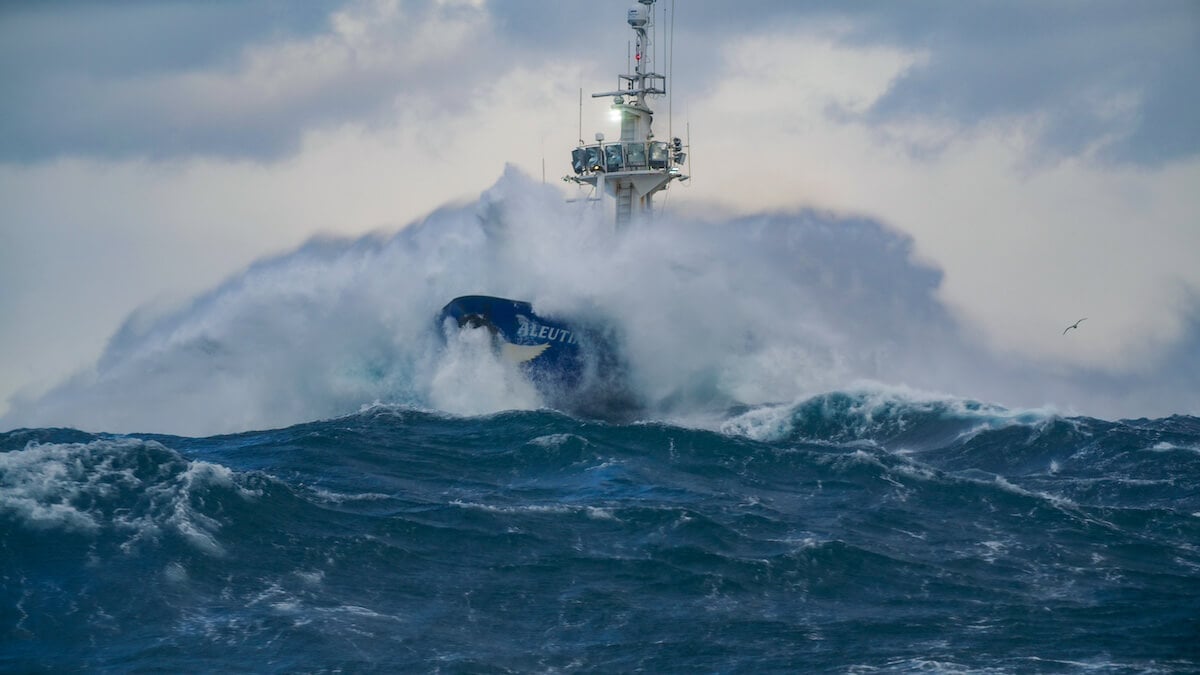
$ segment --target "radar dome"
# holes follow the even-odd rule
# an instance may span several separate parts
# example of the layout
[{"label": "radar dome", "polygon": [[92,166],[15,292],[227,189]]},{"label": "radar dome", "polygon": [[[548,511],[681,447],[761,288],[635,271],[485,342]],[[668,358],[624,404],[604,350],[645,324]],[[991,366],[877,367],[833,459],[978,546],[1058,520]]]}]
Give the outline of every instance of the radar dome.
[{"label": "radar dome", "polygon": [[647,5],[639,4],[629,9],[627,21],[632,27],[639,28],[646,26],[648,18]]}]

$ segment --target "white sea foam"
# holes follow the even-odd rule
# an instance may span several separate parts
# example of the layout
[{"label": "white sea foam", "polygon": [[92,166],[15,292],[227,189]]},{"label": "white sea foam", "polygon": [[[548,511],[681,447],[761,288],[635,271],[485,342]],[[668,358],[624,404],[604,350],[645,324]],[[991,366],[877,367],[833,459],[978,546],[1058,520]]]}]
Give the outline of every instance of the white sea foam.
[{"label": "white sea foam", "polygon": [[188,579],[188,574],[186,569],[180,562],[172,562],[165,566],[163,573],[164,577],[169,581],[176,584],[185,583]]},{"label": "white sea foam", "polygon": [[429,386],[429,402],[439,409],[458,415],[480,415],[507,409],[520,409],[529,410],[541,408],[543,404],[537,391],[529,380],[523,376],[516,365],[499,357],[492,348],[492,337],[485,328],[457,331],[448,331],[447,347],[438,362]]},{"label": "white sea foam", "polygon": [[722,421],[718,429],[725,434],[746,436],[751,439],[770,442],[786,438],[794,431],[795,405],[764,405]]},{"label": "white sea foam", "polygon": [[494,505],[458,500],[454,500],[449,503],[455,507],[493,513],[512,514],[545,514],[562,515],[581,514],[592,520],[609,520],[616,521],[620,520],[610,509],[586,505],[568,504],[532,504],[510,505]]},{"label": "white sea foam", "polygon": [[774,404],[760,406],[721,421],[718,428],[722,432],[770,442],[790,437],[796,432],[797,416],[812,406],[819,414],[839,416],[842,424],[848,425],[845,431],[855,438],[868,439],[880,433],[890,435],[904,431],[917,416],[935,414],[945,419],[959,421],[966,426],[952,440],[964,440],[985,431],[1020,425],[1036,428],[1058,418],[1055,411],[1047,408],[1031,409],[1011,409],[938,392],[920,390],[912,387],[860,381],[844,389],[846,408],[839,405],[830,407],[823,398],[801,399],[789,404]]},{"label": "white sea foam", "polygon": [[589,444],[586,438],[573,434],[551,434],[549,435],[536,437],[528,441],[529,444],[551,449],[556,449],[572,441],[587,445]]},{"label": "white sea foam", "polygon": [[321,488],[310,488],[311,492],[319,499],[328,503],[340,503],[360,501],[378,501],[391,499],[392,495],[380,493],[359,493],[349,494],[337,492]]},{"label": "white sea foam", "polygon": [[979,546],[985,551],[980,557],[988,563],[993,563],[1001,556],[1007,552],[1009,545],[1000,541],[991,540],[979,542]]},{"label": "white sea foam", "polygon": [[[253,498],[257,492],[237,486],[234,474],[226,467],[201,461],[187,461],[175,452],[155,442],[132,439],[104,439],[87,443],[47,444],[32,443],[22,449],[0,454],[0,510],[13,514],[24,527],[84,533],[92,536],[108,531],[126,537],[123,546],[126,550],[170,530],[201,551],[217,557],[225,552],[215,536],[222,526],[217,520],[200,512],[192,503],[195,492],[215,487],[246,499]],[[137,471],[143,452],[152,455],[156,471]]]},{"label": "white sea foam", "polygon": [[314,570],[310,571],[296,571],[294,574],[307,585],[312,586],[319,586],[324,580],[325,576],[325,572],[321,570]]},{"label": "white sea foam", "polygon": [[569,505],[554,504],[550,505],[534,504],[500,506],[459,500],[451,500],[451,505],[461,508],[490,512],[511,514],[516,513],[535,513],[566,514],[582,511],[585,507]]},{"label": "white sea foam", "polygon": [[1161,452],[1182,451],[1200,453],[1200,446],[1184,445],[1179,445],[1168,442],[1159,442],[1148,449],[1155,452]]}]

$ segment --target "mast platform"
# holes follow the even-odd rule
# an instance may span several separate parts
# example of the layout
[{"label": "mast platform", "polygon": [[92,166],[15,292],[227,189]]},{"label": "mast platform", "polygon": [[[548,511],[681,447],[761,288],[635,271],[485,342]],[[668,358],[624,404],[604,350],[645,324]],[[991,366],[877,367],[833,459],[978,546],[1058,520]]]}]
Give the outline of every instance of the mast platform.
[{"label": "mast platform", "polygon": [[677,137],[668,142],[656,140],[652,130],[653,112],[649,104],[650,98],[667,95],[667,77],[649,69],[648,61],[653,59],[652,43],[655,0],[640,0],[628,12],[627,21],[636,34],[635,68],[633,73],[618,75],[618,90],[591,94],[593,98],[613,97],[612,109],[621,119],[621,133],[619,142],[605,142],[603,133],[597,133],[594,144],[581,143],[570,153],[573,173],[563,177],[565,181],[591,185],[599,195],[613,199],[616,224],[622,228],[636,219],[650,217],[653,213],[653,197],[675,180],[688,180],[683,171],[686,155],[682,140]]}]

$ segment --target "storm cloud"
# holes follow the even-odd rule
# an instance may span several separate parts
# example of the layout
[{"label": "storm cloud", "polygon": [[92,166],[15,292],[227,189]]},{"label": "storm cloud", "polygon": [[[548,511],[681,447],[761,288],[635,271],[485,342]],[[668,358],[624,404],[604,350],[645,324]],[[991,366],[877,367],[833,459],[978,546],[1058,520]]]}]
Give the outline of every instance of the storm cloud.
[{"label": "storm cloud", "polygon": [[[558,55],[595,61],[612,42],[616,3],[478,2],[350,2],[334,7],[265,1],[242,3],[145,2],[116,3],[6,3],[0,10],[0,76],[8,92],[0,105],[0,160],[27,162],[67,156],[168,158],[211,155],[272,161],[298,151],[305,131],[349,122],[387,125],[398,105],[425,105],[431,110],[466,105],[478,86],[519,62],[534,66]],[[925,118],[970,127],[992,120],[1036,113],[1043,118],[1042,141],[1050,152],[1075,154],[1100,148],[1108,159],[1152,164],[1195,155],[1200,149],[1200,133],[1190,111],[1200,102],[1192,71],[1200,59],[1200,10],[1193,2],[1056,4],[987,2],[961,6],[938,3],[854,3],[835,7],[817,2],[702,3],[677,7],[679,29],[673,50],[680,87],[698,92],[713,86],[720,44],[767,27],[791,29],[834,23],[847,27],[840,37],[849,45],[913,50],[928,57],[907,72],[864,114],[874,123]]]},{"label": "storm cloud", "polygon": [[[826,3],[822,2],[680,3],[661,0],[653,62],[673,75],[671,98],[656,101],[656,132],[689,138],[693,179],[663,199],[664,214],[767,218],[801,212],[824,213],[847,230],[867,221],[903,234],[915,270],[927,270],[932,308],[995,369],[1055,374],[1040,381],[1046,402],[1073,405],[1084,381],[1112,401],[1136,387],[1139,414],[1195,411],[1189,377],[1198,371],[1197,297],[1200,293],[1200,127],[1194,71],[1200,60],[1200,8],[1185,0],[1150,3]],[[138,0],[126,2],[9,2],[0,10],[0,286],[0,413],[17,391],[27,403],[73,374],[95,368],[106,344],[127,318],[185,304],[260,260],[320,235],[355,238],[372,231],[391,233],[445,205],[475,200],[511,163],[530,176],[557,183],[575,141],[609,129],[606,103],[587,94],[611,89],[627,62],[626,2],[563,3],[538,0],[355,0],[329,5],[278,2],[210,3]],[[1061,327],[1085,314],[1087,329],[1062,340]]]}]

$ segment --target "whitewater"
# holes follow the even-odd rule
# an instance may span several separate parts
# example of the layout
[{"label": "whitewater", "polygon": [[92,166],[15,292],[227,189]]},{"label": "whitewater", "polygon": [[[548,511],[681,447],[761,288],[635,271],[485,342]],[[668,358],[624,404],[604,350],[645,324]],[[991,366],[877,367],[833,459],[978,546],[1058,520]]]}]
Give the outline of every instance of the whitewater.
[{"label": "whitewater", "polygon": [[[606,216],[510,170],[477,200],[447,207],[395,232],[352,239],[323,238],[254,265],[180,307],[139,310],[113,336],[98,363],[42,395],[17,399],[0,427],[0,671],[430,672],[1027,672],[1184,673],[1200,668],[1200,417],[1124,418],[1120,411],[1165,404],[1158,393],[998,358],[979,346],[938,300],[941,273],[916,259],[910,238],[868,218],[809,211],[721,219],[671,214],[617,234]],[[433,318],[449,299],[474,292],[523,299],[543,314],[601,319],[620,345],[620,408],[598,399],[554,408],[476,330],[444,334]]]}]

